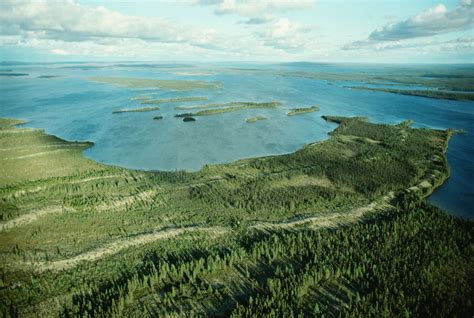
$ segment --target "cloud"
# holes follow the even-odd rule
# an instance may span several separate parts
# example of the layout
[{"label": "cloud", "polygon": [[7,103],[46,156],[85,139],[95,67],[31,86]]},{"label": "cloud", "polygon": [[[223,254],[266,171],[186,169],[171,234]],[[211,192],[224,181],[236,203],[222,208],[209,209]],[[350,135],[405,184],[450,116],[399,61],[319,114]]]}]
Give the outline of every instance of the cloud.
[{"label": "cloud", "polygon": [[358,46],[357,47],[357,42],[355,42],[342,48],[342,50],[350,51],[356,49],[362,52],[369,54],[394,52],[398,54],[402,52],[409,54],[410,56],[419,55],[432,55],[442,53],[454,53],[452,54],[470,53],[474,52],[474,38],[470,37],[458,37],[458,38],[447,40],[435,40],[428,38],[423,40],[417,39],[398,41],[374,41],[369,44],[365,42]]},{"label": "cloud", "polygon": [[394,41],[414,38],[431,36],[459,30],[465,30],[474,26],[474,2],[471,0],[464,0],[459,3],[457,7],[450,11],[441,3],[417,15],[400,22],[392,23],[385,25],[382,29],[373,31],[368,38],[369,41]]},{"label": "cloud", "polygon": [[111,38],[124,38],[167,43],[184,43],[204,48],[208,47],[216,49],[214,38],[216,31],[210,28],[193,29],[180,27],[164,19],[126,16],[102,7],[90,7],[65,0],[49,1],[42,0],[38,1],[15,1],[3,0],[0,6],[0,35],[7,35],[16,34],[26,38],[61,40],[67,42],[75,42]]},{"label": "cloud", "polygon": [[215,6],[214,12],[217,14],[236,14],[247,17],[254,17],[264,13],[301,9],[310,7],[314,5],[315,0],[194,0],[186,2],[193,4]]},{"label": "cloud", "polygon": [[287,18],[281,18],[274,21],[273,23],[263,26],[258,33],[259,38],[263,41],[264,45],[277,49],[289,51],[302,51],[308,48],[314,41],[311,32],[315,27],[307,26],[300,23],[291,21]]},{"label": "cloud", "polygon": [[250,18],[244,21],[241,21],[238,23],[242,24],[253,25],[257,25],[269,23],[275,20],[274,19],[272,16],[265,16],[263,17],[258,17]]},{"label": "cloud", "polygon": [[56,55],[71,55],[71,53],[63,49],[52,49],[51,52],[52,53]]},{"label": "cloud", "polygon": [[1,0],[0,5],[0,44],[4,50],[10,47],[28,48],[49,52],[57,56],[93,56],[98,57],[150,59],[187,59],[191,58],[208,59],[252,59],[263,57],[267,60],[289,57],[300,53],[302,39],[298,32],[305,30],[299,24],[265,15],[247,19],[245,27],[233,33],[225,33],[215,29],[202,26],[186,26],[158,17],[142,17],[125,15],[105,8],[78,4],[72,0],[34,0],[30,1],[20,0]]}]

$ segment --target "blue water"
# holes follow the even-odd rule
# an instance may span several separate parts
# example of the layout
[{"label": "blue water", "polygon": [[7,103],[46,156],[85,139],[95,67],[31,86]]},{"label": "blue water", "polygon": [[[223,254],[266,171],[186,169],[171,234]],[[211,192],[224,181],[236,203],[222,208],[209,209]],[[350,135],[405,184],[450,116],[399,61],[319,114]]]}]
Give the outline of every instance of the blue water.
[{"label": "blue water", "polygon": [[[365,116],[375,122],[396,123],[406,119],[414,119],[416,127],[446,128],[464,128],[468,134],[454,136],[449,145],[448,158],[452,172],[451,178],[430,197],[430,201],[456,215],[470,218],[474,217],[473,201],[474,189],[472,182],[474,175],[474,103],[432,99],[379,92],[346,89],[341,86],[356,84],[349,82],[329,86],[326,81],[276,75],[279,71],[354,72],[383,74],[392,70],[393,66],[310,64],[296,63],[273,65],[224,64],[204,65],[144,65],[139,67],[114,65],[67,65],[61,64],[8,66],[15,71],[29,73],[28,77],[0,78],[0,117],[20,118],[29,121],[25,126],[43,128],[47,132],[68,140],[88,140],[96,144],[85,152],[86,156],[100,162],[129,168],[151,170],[197,170],[206,164],[227,162],[242,158],[293,152],[307,143],[325,139],[335,125],[321,119],[321,115]],[[215,81],[222,82],[222,88],[213,90],[198,90],[182,92],[158,90],[153,98],[169,98],[181,96],[206,96],[210,101],[202,101],[160,105],[161,110],[152,112],[112,114],[113,110],[140,106],[129,98],[148,91],[89,82],[87,76],[118,76]],[[197,118],[197,122],[187,123],[172,116],[180,112],[173,107],[237,101],[265,102],[274,100],[282,101],[282,109],[251,110]],[[320,105],[320,112],[291,117],[286,116],[288,108],[314,105]],[[256,115],[264,115],[269,119],[248,125],[245,119]],[[198,76],[175,75],[180,72],[195,72]],[[37,77],[41,75],[58,75],[62,77],[48,79]],[[161,121],[151,120],[156,115],[164,116]],[[244,71],[235,68],[249,69]]]}]

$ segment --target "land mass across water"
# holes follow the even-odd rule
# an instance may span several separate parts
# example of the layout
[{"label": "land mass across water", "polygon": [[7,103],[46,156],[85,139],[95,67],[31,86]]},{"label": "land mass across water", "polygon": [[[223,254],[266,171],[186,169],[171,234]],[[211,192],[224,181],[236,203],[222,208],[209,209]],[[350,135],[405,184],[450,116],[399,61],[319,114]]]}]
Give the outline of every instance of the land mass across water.
[{"label": "land mass across water", "polygon": [[180,80],[173,80],[151,79],[144,78],[126,77],[89,77],[88,80],[99,83],[116,85],[117,86],[132,88],[151,88],[158,89],[175,90],[179,91],[184,90],[207,89],[214,89],[218,88],[222,85],[218,82],[206,81]]},{"label": "land mass across water", "polygon": [[424,97],[431,98],[436,98],[452,100],[459,100],[474,101],[474,93],[470,92],[441,91],[439,90],[411,90],[405,89],[383,88],[372,87],[358,86],[345,86],[345,88],[360,90],[365,90],[379,92],[384,92],[397,94],[404,95]]}]

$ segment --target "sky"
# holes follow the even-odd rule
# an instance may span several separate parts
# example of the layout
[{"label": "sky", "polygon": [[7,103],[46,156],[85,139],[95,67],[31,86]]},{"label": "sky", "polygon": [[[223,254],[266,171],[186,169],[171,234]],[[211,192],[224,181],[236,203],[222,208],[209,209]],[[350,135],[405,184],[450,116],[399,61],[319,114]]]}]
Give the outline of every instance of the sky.
[{"label": "sky", "polygon": [[285,62],[294,61],[333,62],[408,63],[474,63],[474,0],[247,0],[149,0],[127,1],[115,0],[0,0],[0,61],[50,62],[73,61],[190,61],[197,62],[220,61]]}]

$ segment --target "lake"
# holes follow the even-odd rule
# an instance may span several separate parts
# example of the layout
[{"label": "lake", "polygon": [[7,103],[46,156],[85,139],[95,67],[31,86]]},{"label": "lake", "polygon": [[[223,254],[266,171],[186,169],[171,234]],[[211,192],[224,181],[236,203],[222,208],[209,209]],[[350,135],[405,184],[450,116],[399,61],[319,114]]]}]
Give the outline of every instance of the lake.
[{"label": "lake", "polygon": [[[474,102],[443,100],[343,88],[357,83],[337,81],[332,82],[292,76],[280,76],[285,72],[318,72],[372,74],[391,73],[396,66],[378,65],[358,65],[294,63],[290,64],[252,64],[230,63],[190,65],[170,64],[97,64],[38,64],[1,66],[16,73],[28,73],[28,76],[0,77],[0,117],[20,118],[29,122],[25,126],[41,128],[48,133],[69,140],[88,140],[96,144],[85,152],[85,156],[102,163],[135,169],[154,170],[199,170],[204,164],[222,163],[244,158],[293,152],[307,143],[324,140],[337,125],[322,120],[320,115],[365,116],[375,122],[394,124],[406,119],[414,120],[414,127],[426,127],[442,129],[453,128],[467,130],[466,134],[454,136],[449,144],[448,157],[453,176],[430,197],[429,201],[458,216],[473,218],[474,178]],[[113,76],[214,81],[222,83],[221,88],[186,91],[154,90],[120,87],[88,81],[89,76]],[[253,109],[210,116],[196,117],[196,122],[186,123],[173,115],[186,111],[175,110],[175,106],[189,106],[232,102],[236,101],[264,102],[279,101],[283,104],[277,109]],[[155,99],[198,96],[207,97],[209,101],[199,101],[161,104],[158,111],[112,114],[117,109],[143,107],[130,98],[150,92]],[[320,111],[292,117],[285,115],[290,108],[307,107],[318,104]],[[249,125],[245,119],[263,114],[267,119]],[[161,120],[152,120],[157,115],[164,116]],[[38,78],[45,75],[59,77],[49,78]]]}]

